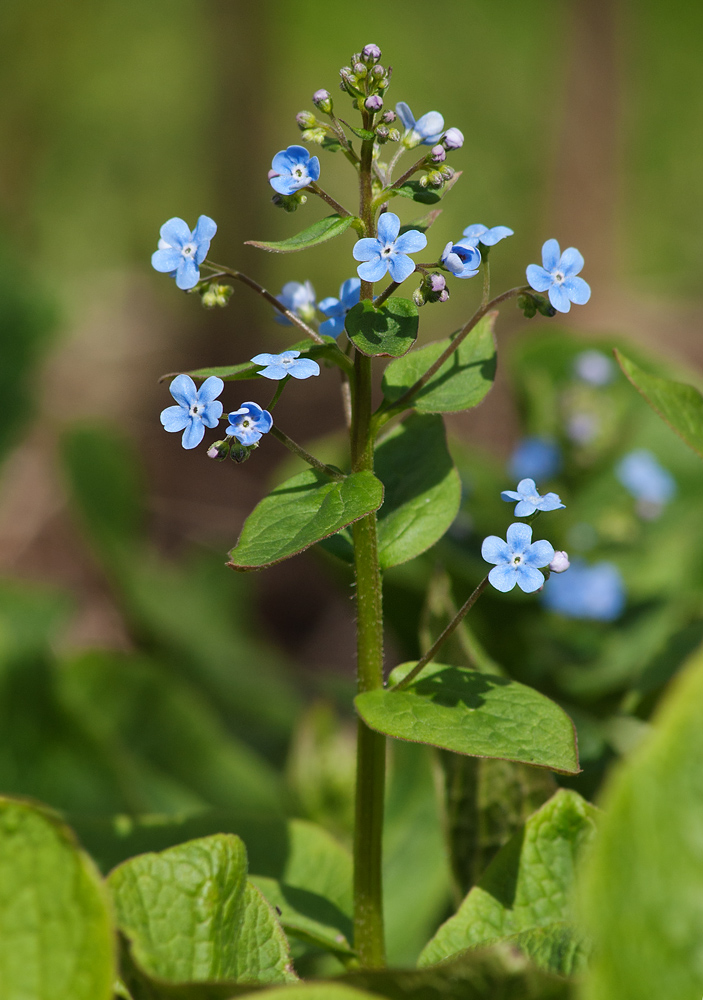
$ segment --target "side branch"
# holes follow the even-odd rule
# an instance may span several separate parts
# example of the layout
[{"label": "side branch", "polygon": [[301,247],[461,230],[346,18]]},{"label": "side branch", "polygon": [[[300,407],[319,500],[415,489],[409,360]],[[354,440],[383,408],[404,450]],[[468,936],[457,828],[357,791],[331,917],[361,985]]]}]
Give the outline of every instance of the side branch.
[{"label": "side branch", "polygon": [[273,425],[270,431],[271,435],[281,442],[283,445],[318,471],[337,481],[342,481],[346,478],[344,474],[320,461],[295,442],[275,425]]},{"label": "side branch", "polygon": [[336,213],[343,217],[351,217],[353,214],[342,206],[330,195],[315,182],[311,182],[306,189],[310,191],[319,197],[332,207]]}]

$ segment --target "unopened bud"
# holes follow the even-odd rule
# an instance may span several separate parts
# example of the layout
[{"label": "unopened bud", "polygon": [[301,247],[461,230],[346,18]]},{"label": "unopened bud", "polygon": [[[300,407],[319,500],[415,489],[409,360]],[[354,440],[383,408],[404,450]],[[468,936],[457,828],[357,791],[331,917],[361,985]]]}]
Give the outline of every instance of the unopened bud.
[{"label": "unopened bud", "polygon": [[450,293],[448,289],[444,288],[439,295],[437,301],[441,303],[445,302],[450,298]]},{"label": "unopened bud", "polygon": [[378,95],[370,95],[363,104],[367,110],[374,112],[380,111],[383,106],[383,99]]},{"label": "unopened bud", "polygon": [[314,128],[318,123],[315,115],[308,111],[301,111],[296,116],[296,122],[301,130],[312,128]]},{"label": "unopened bud", "polygon": [[440,168],[440,172],[444,180],[451,180],[455,174],[455,170],[451,166],[445,165]]},{"label": "unopened bud", "polygon": [[353,72],[356,77],[360,79],[364,79],[367,74],[367,67],[361,62],[355,62],[353,65]]},{"label": "unopened bud", "polygon": [[445,149],[450,150],[461,148],[464,142],[464,137],[461,131],[457,128],[451,127],[444,134],[441,141],[445,148]]},{"label": "unopened bud", "polygon": [[204,286],[200,291],[201,301],[204,308],[209,309],[226,306],[234,290],[232,286],[227,284],[219,284],[214,282]]},{"label": "unopened bud", "polygon": [[438,170],[432,170],[420,179],[420,185],[424,188],[429,186],[436,187],[442,187],[444,183],[444,177],[442,172]]},{"label": "unopened bud", "polygon": [[395,129],[390,129],[388,137],[389,141],[396,142],[400,141],[401,136],[399,130]]},{"label": "unopened bud", "polygon": [[440,144],[436,144],[431,150],[429,155],[432,162],[437,163],[441,163],[445,161],[446,157],[446,149]]},{"label": "unopened bud", "polygon": [[325,89],[319,89],[313,94],[312,99],[314,105],[320,110],[328,114],[332,109],[332,101],[330,93]]},{"label": "unopened bud", "polygon": [[421,307],[425,304],[426,300],[423,290],[422,284],[412,292],[412,299],[414,303],[417,307]]},{"label": "unopened bud", "polygon": [[225,440],[215,441],[210,447],[207,452],[207,456],[212,459],[217,459],[222,460],[226,458],[229,452],[231,442],[226,439]]},{"label": "unopened bud", "polygon": [[361,54],[361,59],[367,63],[375,63],[379,61],[381,57],[381,50],[377,44],[370,43],[365,45]]},{"label": "unopened bud", "polygon": [[386,110],[383,114],[382,119],[384,123],[389,124],[393,123],[397,117],[394,111],[390,110]]},{"label": "unopened bud", "polygon": [[443,275],[435,273],[431,273],[428,278],[429,289],[434,293],[439,293],[446,288],[446,281]]},{"label": "unopened bud", "polygon": [[380,80],[382,78],[386,75],[386,71],[384,67],[380,65],[373,66],[371,73],[372,77],[376,80]]},{"label": "unopened bud", "polygon": [[549,571],[558,574],[564,572],[569,569],[570,565],[568,554],[564,551],[556,551],[553,559],[549,565]]},{"label": "unopened bud", "polygon": [[313,143],[322,144],[328,135],[328,130],[322,126],[316,126],[318,127],[306,129],[303,131],[301,136],[304,141]]},{"label": "unopened bud", "polygon": [[375,130],[375,132],[377,139],[380,143],[384,143],[388,141],[389,135],[389,129],[384,125],[379,125]]}]

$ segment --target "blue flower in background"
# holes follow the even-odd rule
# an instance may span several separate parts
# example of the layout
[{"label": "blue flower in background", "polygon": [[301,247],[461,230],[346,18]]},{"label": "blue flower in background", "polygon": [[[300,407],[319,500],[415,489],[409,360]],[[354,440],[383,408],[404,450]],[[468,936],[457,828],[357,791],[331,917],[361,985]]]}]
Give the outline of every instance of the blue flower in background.
[{"label": "blue flower in background", "polygon": [[185,449],[193,449],[202,441],[206,427],[212,428],[216,427],[223,411],[223,404],[215,399],[224,389],[224,382],[216,376],[211,376],[206,379],[198,390],[192,378],[185,374],[179,374],[172,382],[169,388],[178,405],[168,407],[161,412],[160,419],[166,431],[173,433],[183,430],[182,444]]},{"label": "blue flower in background", "polygon": [[559,312],[569,313],[571,301],[577,304],[585,304],[590,299],[591,291],[589,286],[582,278],[576,277],[584,265],[584,259],[578,250],[572,247],[568,248],[561,255],[559,244],[556,239],[549,239],[544,244],[542,250],[543,267],[531,263],[526,270],[527,281],[532,288],[539,292],[547,291],[551,305]]},{"label": "blue flower in background", "polygon": [[604,561],[591,566],[581,561],[573,561],[567,574],[551,576],[543,592],[543,603],[550,610],[571,618],[611,621],[620,616],[625,606],[625,592],[621,574],[614,564]]},{"label": "blue flower in background", "polygon": [[176,280],[177,287],[184,290],[192,288],[199,282],[199,266],[206,258],[211,241],[217,231],[217,224],[210,218],[202,214],[198,220],[195,230],[191,231],[183,219],[177,218],[170,219],[161,227],[158,248],[152,255],[151,262],[154,269],[162,273],[167,273]]},{"label": "blue flower in background", "polygon": [[[277,300],[288,310],[299,316],[306,322],[310,322],[315,317],[315,291],[309,280],[304,283],[293,281],[284,284],[281,294],[277,296]],[[275,312],[274,319],[282,325],[292,325],[291,321],[279,312]]]},{"label": "blue flower in background", "polygon": [[273,380],[280,380],[289,375],[297,379],[303,380],[320,374],[320,368],[317,362],[308,358],[300,358],[300,351],[294,350],[289,350],[277,355],[266,353],[259,354],[249,360],[255,364],[267,366],[257,374]]},{"label": "blue flower in background", "polygon": [[378,238],[363,238],[357,241],[353,250],[353,255],[356,260],[367,262],[359,265],[357,272],[361,279],[372,282],[379,281],[388,270],[393,281],[400,283],[415,271],[415,264],[407,254],[417,252],[427,245],[427,237],[418,230],[410,230],[399,236],[400,221],[397,215],[387,212],[380,216],[378,223]]},{"label": "blue flower in background", "polygon": [[475,246],[464,240],[456,244],[449,242],[445,247],[441,257],[441,264],[456,277],[464,279],[476,276],[481,263],[481,255]]},{"label": "blue flower in background", "polygon": [[396,106],[395,110],[406,130],[403,141],[406,146],[410,148],[419,144],[434,146],[439,140],[444,130],[444,120],[442,115],[436,111],[432,111],[425,114],[417,121],[406,102],[399,102]]},{"label": "blue flower in background", "polygon": [[339,291],[339,298],[329,297],[322,300],[319,304],[320,311],[329,318],[320,325],[320,334],[337,337],[344,331],[346,314],[360,301],[360,278],[350,278],[343,282]]},{"label": "blue flower in background", "polygon": [[551,492],[542,496],[538,492],[534,479],[526,478],[520,481],[517,486],[517,491],[501,491],[501,498],[506,502],[518,501],[514,511],[514,516],[519,517],[531,516],[537,510],[545,512],[565,507],[556,493]]},{"label": "blue flower in background", "polygon": [[546,566],[554,559],[555,553],[553,546],[547,541],[543,540],[532,542],[532,528],[521,522],[517,522],[509,526],[507,533],[507,542],[497,536],[488,536],[482,543],[481,554],[484,560],[495,565],[488,575],[489,581],[500,592],[509,592],[517,584],[524,593],[531,593],[540,589],[545,583],[544,577],[538,568]]},{"label": "blue flower in background", "polygon": [[617,478],[636,500],[659,506],[666,504],[676,493],[676,482],[668,471],[660,465],[653,453],[646,449],[637,449],[625,455],[616,467]]},{"label": "blue flower in background", "polygon": [[244,446],[250,446],[257,443],[263,434],[268,433],[273,425],[273,420],[271,415],[267,410],[263,410],[257,403],[250,401],[241,404],[239,409],[228,414],[229,425],[226,430],[226,435],[234,437]]},{"label": "blue flower in background", "polygon": [[320,166],[318,157],[312,156],[304,146],[292,145],[283,151],[279,151],[272,160],[272,168],[269,174],[269,181],[274,190],[281,195],[291,195],[319,179],[320,173]]},{"label": "blue flower in background", "polygon": [[574,360],[574,373],[579,379],[595,386],[604,386],[613,380],[616,368],[610,358],[600,351],[596,350],[588,350],[578,354]]},{"label": "blue flower in background", "polygon": [[509,472],[518,480],[529,478],[543,480],[548,479],[557,474],[561,467],[561,455],[558,447],[553,441],[539,437],[529,437],[524,439],[518,444],[509,461]]},{"label": "blue flower in background", "polygon": [[497,226],[489,228],[481,224],[474,224],[467,227],[463,232],[465,238],[464,245],[469,244],[473,246],[477,246],[479,242],[488,247],[495,245],[503,239],[514,234],[512,230],[504,226]]}]

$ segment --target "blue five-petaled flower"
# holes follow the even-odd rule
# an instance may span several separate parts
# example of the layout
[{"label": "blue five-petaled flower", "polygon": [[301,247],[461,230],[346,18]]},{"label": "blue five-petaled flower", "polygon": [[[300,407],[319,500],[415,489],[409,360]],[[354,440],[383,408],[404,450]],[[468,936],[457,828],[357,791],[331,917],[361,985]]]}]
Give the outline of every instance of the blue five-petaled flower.
[{"label": "blue five-petaled flower", "polygon": [[353,255],[356,260],[365,261],[356,270],[362,280],[373,282],[380,280],[388,270],[394,282],[401,283],[415,271],[415,264],[407,254],[417,252],[427,245],[427,237],[418,230],[410,230],[399,236],[400,222],[398,215],[387,212],[380,216],[378,223],[378,238],[361,238],[354,246]]},{"label": "blue five-petaled flower", "polygon": [[[281,293],[276,299],[289,311],[299,316],[306,322],[310,322],[315,316],[315,291],[309,279],[303,283],[295,281],[287,282],[283,287]],[[290,320],[276,310],[273,318],[282,325],[292,325]]]},{"label": "blue five-petaled flower", "polygon": [[504,226],[497,226],[489,228],[482,224],[472,224],[463,231],[463,235],[466,239],[461,243],[477,246],[479,242],[486,246],[490,247],[496,244],[505,238],[514,234],[512,230]]},{"label": "blue five-petaled flower", "polygon": [[184,290],[192,288],[199,282],[199,266],[206,258],[211,241],[217,231],[217,224],[210,218],[202,214],[198,220],[195,230],[191,231],[184,220],[176,217],[169,220],[161,227],[158,248],[152,255],[151,261],[153,268],[162,273],[168,273],[175,278],[177,287]]},{"label": "blue five-petaled flower", "polygon": [[455,244],[451,242],[447,243],[441,257],[441,264],[456,277],[464,279],[475,276],[481,263],[481,253],[466,240]]},{"label": "blue five-petaled flower", "polygon": [[258,374],[273,380],[280,380],[289,375],[297,379],[303,380],[320,374],[320,368],[317,362],[308,358],[300,358],[300,351],[294,350],[288,350],[277,355],[266,353],[261,353],[250,359],[253,363],[266,366]]},{"label": "blue five-petaled flower", "polygon": [[190,376],[181,373],[171,383],[170,392],[179,405],[165,408],[160,415],[161,422],[167,432],[178,432],[183,430],[182,444],[185,449],[193,449],[202,441],[206,427],[212,428],[216,427],[223,411],[223,404],[215,398],[223,391],[224,382],[216,376],[210,376],[202,384],[199,390]]},{"label": "blue five-petaled flower", "polygon": [[262,435],[269,432],[273,424],[273,418],[267,410],[263,410],[256,402],[248,401],[241,404],[240,408],[228,414],[229,425],[226,430],[227,435],[236,438],[243,446],[250,446],[256,444],[260,439]]},{"label": "blue five-petaled flower", "polygon": [[538,568],[548,566],[556,554],[552,546],[547,540],[532,541],[532,529],[527,524],[517,522],[510,525],[507,532],[507,542],[497,536],[489,536],[483,540],[481,553],[484,560],[495,565],[488,575],[489,582],[500,592],[509,592],[517,584],[524,593],[531,593],[540,589],[544,583],[544,577]]},{"label": "blue five-petaled flower", "polygon": [[320,334],[337,337],[342,333],[345,327],[345,318],[350,309],[360,301],[360,278],[350,278],[343,282],[339,291],[339,298],[328,297],[320,301],[319,306],[320,311],[328,317],[320,326]]},{"label": "blue five-petaled flower", "polygon": [[404,140],[405,145],[410,147],[420,144],[433,146],[438,142],[444,129],[444,120],[442,115],[435,111],[430,111],[416,121],[407,103],[399,102],[396,106],[396,113],[407,131]]},{"label": "blue five-petaled flower", "polygon": [[548,296],[551,304],[558,312],[567,313],[570,309],[571,302],[581,305],[587,303],[591,294],[590,286],[582,278],[576,277],[584,265],[584,258],[576,248],[570,246],[562,254],[557,239],[548,239],[542,247],[543,267],[531,263],[526,270],[527,281],[532,288],[539,292],[548,291]]},{"label": "blue five-petaled flower", "polygon": [[520,481],[517,486],[517,491],[501,491],[501,498],[508,502],[518,501],[514,510],[514,517],[527,517],[538,511],[551,511],[565,507],[556,493],[550,492],[543,496],[539,494],[534,479],[526,478]]},{"label": "blue five-petaled flower", "polygon": [[272,161],[272,168],[269,174],[269,181],[274,190],[281,195],[291,195],[319,179],[320,173],[320,164],[317,156],[312,157],[306,148],[298,145],[290,145],[286,150],[280,151],[275,155]]}]

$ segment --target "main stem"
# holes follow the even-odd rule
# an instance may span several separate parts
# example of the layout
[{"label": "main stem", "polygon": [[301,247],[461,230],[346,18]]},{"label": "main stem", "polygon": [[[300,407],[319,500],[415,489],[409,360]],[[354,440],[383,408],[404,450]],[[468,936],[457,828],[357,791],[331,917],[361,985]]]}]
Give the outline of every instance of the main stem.
[{"label": "main stem", "polygon": [[[368,728],[360,718],[358,725],[354,851],[354,943],[363,967],[379,968],[385,965],[382,882],[382,845],[385,775],[385,737]],[[376,515],[372,513],[353,524],[356,589],[357,634],[357,680],[359,693],[383,687],[383,634],[381,577],[378,556]],[[353,381],[351,447],[353,471],[373,470],[373,440],[371,426],[371,359],[356,351],[354,360],[355,376]],[[362,142],[360,169],[360,216],[364,223],[367,237],[375,234],[372,206],[372,166],[373,140]],[[373,298],[373,284],[361,281],[361,300]]]}]

